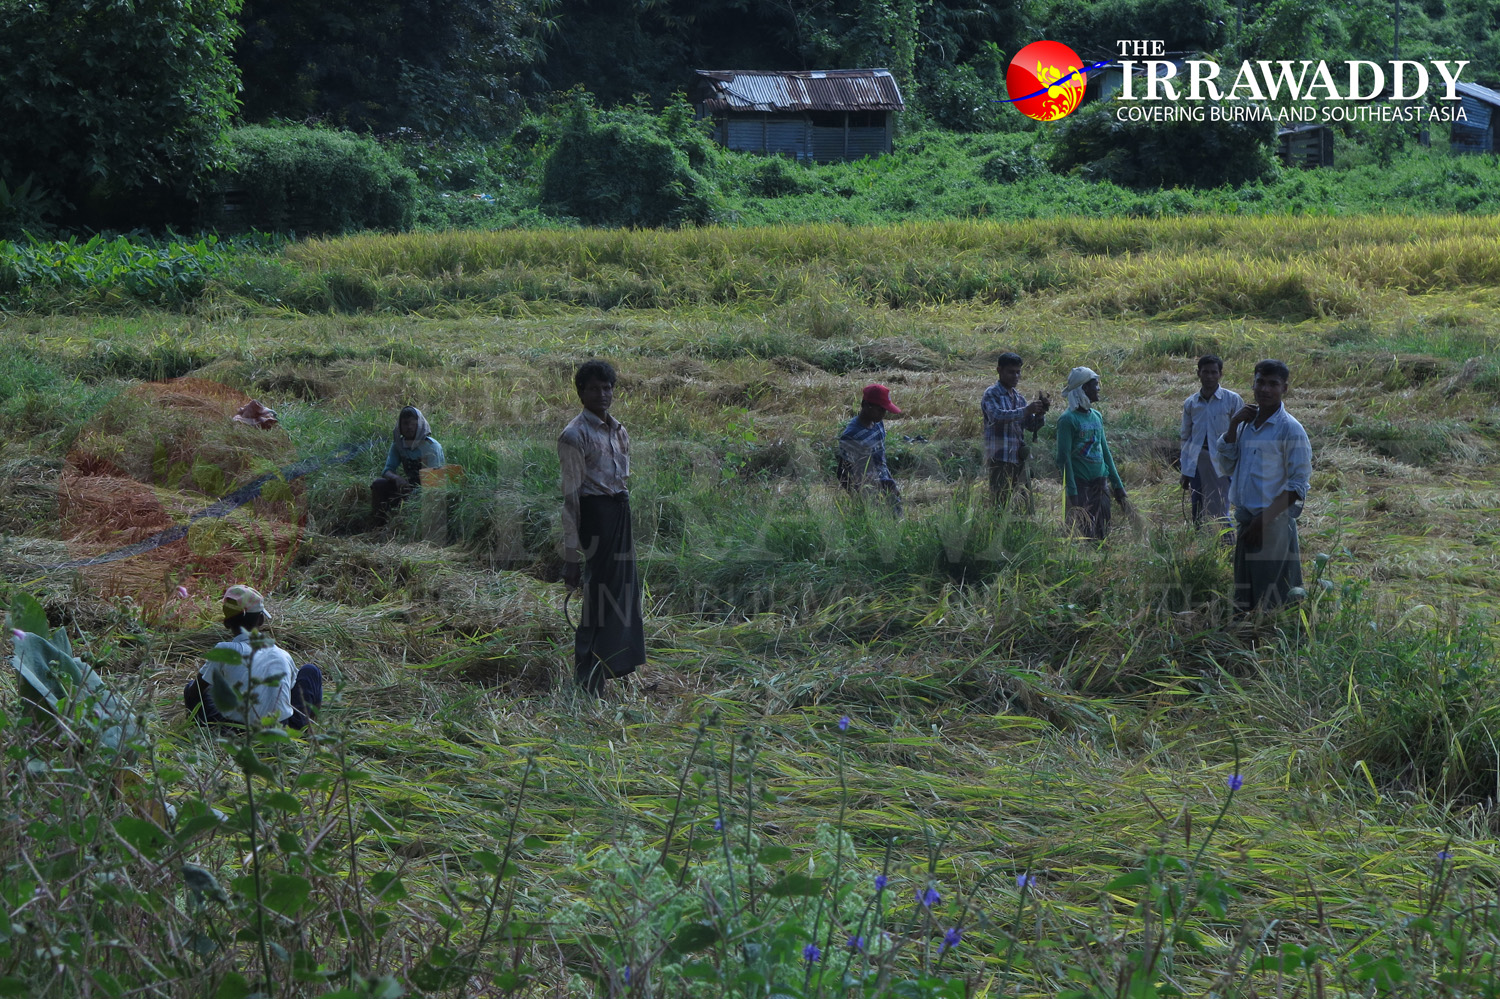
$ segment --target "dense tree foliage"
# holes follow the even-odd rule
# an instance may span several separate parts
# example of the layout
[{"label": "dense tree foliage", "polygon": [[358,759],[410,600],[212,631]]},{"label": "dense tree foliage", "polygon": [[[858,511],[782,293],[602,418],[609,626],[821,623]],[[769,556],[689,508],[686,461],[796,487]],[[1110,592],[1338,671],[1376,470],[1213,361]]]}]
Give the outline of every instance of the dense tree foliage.
[{"label": "dense tree foliage", "polygon": [[971,60],[989,60],[994,49],[1012,53],[1029,39],[1030,23],[1022,3],[984,3],[977,0],[640,0],[565,0],[553,11],[557,30],[547,38],[547,58],[540,71],[548,87],[585,86],[606,101],[627,100],[640,93],[659,100],[689,83],[694,68],[758,69],[875,66],[891,68],[909,89],[919,88],[943,71]]},{"label": "dense tree foliage", "polygon": [[14,187],[31,182],[49,193],[57,208],[77,219],[111,221],[109,206],[129,191],[138,218],[146,201],[158,202],[153,213],[170,215],[174,196],[193,188],[216,159],[220,135],[233,110],[236,75],[230,57],[239,0],[136,0],[132,3],[100,3],[89,0],[0,0],[0,178]]},{"label": "dense tree foliage", "polygon": [[251,120],[316,117],[348,128],[384,132],[399,129],[492,134],[514,108],[521,73],[541,55],[540,41],[550,0],[320,0],[246,0],[241,20],[245,29],[234,54],[243,74],[245,116]]}]

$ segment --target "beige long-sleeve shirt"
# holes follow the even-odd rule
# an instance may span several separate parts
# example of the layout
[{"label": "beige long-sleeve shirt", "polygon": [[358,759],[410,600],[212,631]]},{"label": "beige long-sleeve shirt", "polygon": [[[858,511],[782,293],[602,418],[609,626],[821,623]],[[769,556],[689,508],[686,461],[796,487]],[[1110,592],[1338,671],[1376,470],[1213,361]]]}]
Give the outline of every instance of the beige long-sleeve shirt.
[{"label": "beige long-sleeve shirt", "polygon": [[611,416],[604,420],[585,409],[570,422],[558,438],[557,445],[560,462],[563,499],[563,541],[565,557],[579,549],[578,513],[580,496],[612,495],[626,490],[629,473],[629,436],[622,424]]}]

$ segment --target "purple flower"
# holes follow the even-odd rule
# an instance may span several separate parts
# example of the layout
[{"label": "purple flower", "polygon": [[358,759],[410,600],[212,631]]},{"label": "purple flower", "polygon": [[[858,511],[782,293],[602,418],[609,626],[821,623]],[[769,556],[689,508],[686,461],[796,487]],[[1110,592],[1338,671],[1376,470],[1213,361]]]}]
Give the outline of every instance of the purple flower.
[{"label": "purple flower", "polygon": [[923,907],[930,908],[941,901],[941,897],[934,886],[930,885],[924,890],[917,891],[917,899]]},{"label": "purple flower", "polygon": [[887,876],[884,874],[880,874],[875,877],[874,882],[874,886],[877,892],[884,890],[888,882]]},{"label": "purple flower", "polygon": [[803,950],[803,958],[809,963],[814,963],[820,960],[821,956],[821,951],[815,943],[808,943]]},{"label": "purple flower", "polygon": [[863,952],[865,944],[864,936],[860,935],[854,935],[849,938],[847,942],[847,947],[852,951]]},{"label": "purple flower", "polygon": [[714,831],[719,832],[723,830],[724,826],[722,817],[714,818],[713,827]]},{"label": "purple flower", "polygon": [[1035,876],[1027,873],[1023,873],[1016,876],[1015,880],[1018,888],[1025,889],[1034,889],[1037,884]]},{"label": "purple flower", "polygon": [[631,979],[631,971],[630,966],[627,965],[623,967],[622,972],[623,981],[628,985]]},{"label": "purple flower", "polygon": [[176,587],[176,592],[179,597],[183,599],[190,599],[190,593],[186,586],[180,585]]},{"label": "purple flower", "polygon": [[838,728],[842,731],[847,731],[850,724],[850,719],[847,715],[841,717],[838,723]]},{"label": "purple flower", "polygon": [[943,941],[939,949],[940,954],[945,950],[956,946],[962,941],[962,934],[961,929],[956,926],[947,930],[944,935]]},{"label": "purple flower", "polygon": [[1232,792],[1237,791],[1242,787],[1244,782],[1242,776],[1237,773],[1230,776],[1227,780],[1227,787]]},{"label": "purple flower", "polygon": [[15,641],[19,642],[24,640],[25,634],[22,630],[13,628],[11,631],[12,636]]},{"label": "purple flower", "polygon": [[1449,861],[1453,859],[1453,853],[1445,848],[1436,852],[1436,859],[1441,862]]}]

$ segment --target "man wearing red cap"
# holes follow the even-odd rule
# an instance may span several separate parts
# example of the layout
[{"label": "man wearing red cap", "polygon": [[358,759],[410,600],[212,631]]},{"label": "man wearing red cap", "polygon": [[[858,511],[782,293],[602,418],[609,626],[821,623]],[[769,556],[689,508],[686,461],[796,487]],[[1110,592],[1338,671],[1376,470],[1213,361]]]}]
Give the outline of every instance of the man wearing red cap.
[{"label": "man wearing red cap", "polygon": [[[201,724],[272,725],[285,724],[297,729],[306,728],[322,703],[322,674],[316,665],[309,664],[297,669],[291,657],[260,630],[269,617],[262,595],[248,585],[236,584],[227,589],[223,597],[223,622],[233,637],[214,648],[239,654],[239,664],[207,660],[185,690],[184,699],[189,716]],[[235,704],[216,705],[213,694],[215,681],[235,694]]]},{"label": "man wearing red cap", "polygon": [[883,384],[871,384],[864,387],[859,414],[848,423],[839,439],[839,482],[849,492],[881,492],[897,516],[902,514],[902,506],[899,489],[886,464],[884,419],[887,414],[901,414],[901,410],[892,403],[889,389]]}]

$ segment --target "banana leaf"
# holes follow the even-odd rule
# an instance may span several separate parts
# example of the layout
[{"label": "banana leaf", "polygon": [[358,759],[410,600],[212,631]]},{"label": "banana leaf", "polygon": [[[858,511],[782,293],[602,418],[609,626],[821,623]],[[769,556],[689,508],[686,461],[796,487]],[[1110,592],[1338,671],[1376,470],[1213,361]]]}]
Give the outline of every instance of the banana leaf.
[{"label": "banana leaf", "polygon": [[124,759],[134,755],[131,747],[140,733],[139,722],[125,700],[110,690],[92,668],[72,654],[71,645],[65,631],[59,627],[50,639],[33,632],[22,632],[13,644],[12,663],[19,677],[18,692],[38,716],[72,717],[70,702],[83,702],[86,717],[92,721],[101,746]]}]

